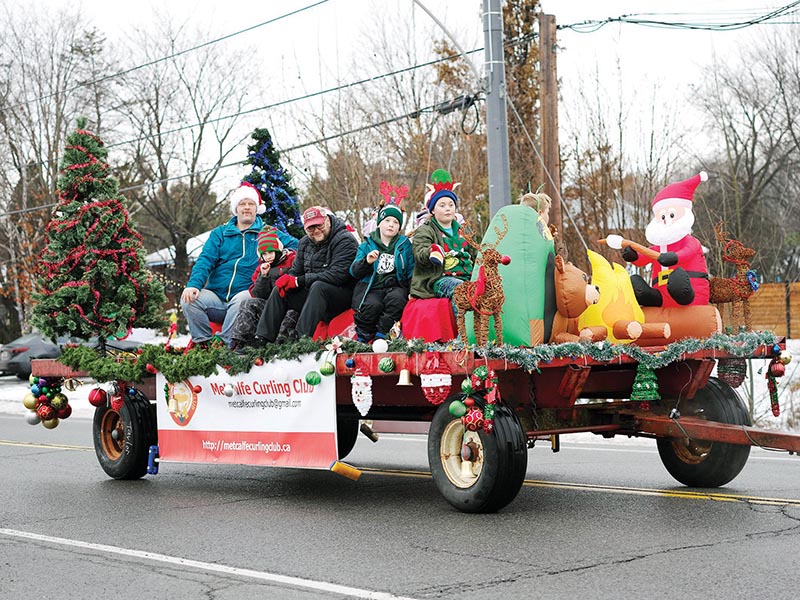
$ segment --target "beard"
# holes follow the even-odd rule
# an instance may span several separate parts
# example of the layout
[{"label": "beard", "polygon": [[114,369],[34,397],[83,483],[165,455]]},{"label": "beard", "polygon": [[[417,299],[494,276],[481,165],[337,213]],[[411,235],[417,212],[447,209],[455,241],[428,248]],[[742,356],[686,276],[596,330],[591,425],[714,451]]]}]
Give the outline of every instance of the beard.
[{"label": "beard", "polygon": [[691,234],[692,227],[694,223],[695,219],[692,211],[688,211],[685,215],[668,226],[663,224],[659,219],[653,219],[646,228],[645,235],[648,242],[655,246],[665,246],[674,243]]}]

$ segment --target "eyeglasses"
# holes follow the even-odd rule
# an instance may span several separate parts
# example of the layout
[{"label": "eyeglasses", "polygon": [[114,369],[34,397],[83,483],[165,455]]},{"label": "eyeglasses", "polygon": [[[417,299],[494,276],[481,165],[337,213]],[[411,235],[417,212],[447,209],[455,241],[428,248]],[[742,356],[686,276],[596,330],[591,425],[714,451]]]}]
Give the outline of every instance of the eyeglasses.
[{"label": "eyeglasses", "polygon": [[312,232],[316,231],[320,231],[324,228],[324,223],[322,224],[314,225],[310,225],[305,227],[305,231],[309,233]]}]

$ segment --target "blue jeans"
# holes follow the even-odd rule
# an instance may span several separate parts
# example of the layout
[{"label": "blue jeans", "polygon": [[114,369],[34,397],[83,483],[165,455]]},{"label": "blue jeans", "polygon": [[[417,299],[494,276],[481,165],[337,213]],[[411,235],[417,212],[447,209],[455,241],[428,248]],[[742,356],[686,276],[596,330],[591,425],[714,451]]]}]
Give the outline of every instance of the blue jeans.
[{"label": "blue jeans", "polygon": [[223,323],[219,336],[226,344],[230,343],[232,328],[242,302],[251,297],[249,290],[245,290],[233,296],[230,301],[225,302],[213,292],[207,289],[202,289],[194,302],[188,304],[181,301],[181,308],[186,318],[190,334],[195,343],[207,342],[212,336],[210,321]]}]

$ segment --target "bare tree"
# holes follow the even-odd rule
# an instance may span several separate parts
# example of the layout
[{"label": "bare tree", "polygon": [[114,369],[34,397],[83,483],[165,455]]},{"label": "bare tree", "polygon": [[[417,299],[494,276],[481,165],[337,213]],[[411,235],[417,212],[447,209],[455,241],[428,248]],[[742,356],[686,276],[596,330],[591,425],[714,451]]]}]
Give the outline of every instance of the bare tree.
[{"label": "bare tree", "polygon": [[44,239],[41,234],[49,217],[49,207],[55,202],[59,159],[67,133],[73,126],[77,116],[88,113],[99,116],[105,111],[104,98],[81,86],[103,74],[107,66],[103,58],[103,41],[96,31],[85,29],[79,15],[65,11],[38,10],[35,5],[15,5],[3,3],[0,13],[0,25],[4,33],[0,43],[0,209],[4,214],[0,219],[0,293],[14,299],[18,315],[13,329],[25,328],[30,307],[31,276]]},{"label": "bare tree", "polygon": [[186,245],[188,239],[216,225],[231,214],[211,190],[224,164],[244,160],[243,140],[251,133],[241,127],[242,113],[249,98],[247,92],[255,88],[244,67],[249,59],[245,54],[218,47],[205,47],[181,54],[186,49],[211,36],[176,25],[166,16],[159,20],[155,28],[139,30],[133,35],[130,50],[136,63],[149,65],[127,75],[117,100],[134,140],[121,145],[120,151],[128,158],[123,170],[123,189],[137,206],[136,217],[145,240],[155,247],[173,246],[175,250],[175,269],[170,275],[179,281],[187,279],[189,268]]},{"label": "bare tree", "polygon": [[[715,174],[706,205],[714,207],[698,220],[701,227],[709,230],[718,220],[724,220],[734,237],[758,250],[753,265],[769,280],[797,280],[800,273],[797,255],[800,220],[795,207],[800,189],[800,126],[797,99],[800,95],[800,44],[795,30],[777,31],[770,36],[757,39],[734,60],[728,57],[709,66],[705,84],[696,96],[698,104],[706,116],[713,145],[705,160]],[[726,265],[715,261],[715,267],[722,273]]]}]

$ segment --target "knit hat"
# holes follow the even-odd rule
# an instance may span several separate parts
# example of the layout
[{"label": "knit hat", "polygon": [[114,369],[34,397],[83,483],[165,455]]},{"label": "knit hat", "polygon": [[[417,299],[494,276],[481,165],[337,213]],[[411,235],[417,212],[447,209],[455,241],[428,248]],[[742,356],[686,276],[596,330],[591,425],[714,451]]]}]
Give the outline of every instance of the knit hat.
[{"label": "knit hat", "polygon": [[266,212],[266,208],[261,198],[259,191],[251,184],[247,182],[242,182],[240,186],[234,191],[230,198],[231,212],[235,217],[237,208],[241,200],[245,199],[249,199],[255,202],[257,206],[257,214],[262,214]]},{"label": "knit hat", "polygon": [[693,195],[699,183],[708,180],[708,176],[705,171],[701,171],[700,173],[686,180],[670,184],[663,188],[655,197],[652,203],[652,209],[654,213],[659,209],[662,203],[668,206],[683,206],[688,208],[692,208]]},{"label": "knit hat", "polygon": [[431,181],[433,182],[426,185],[428,190],[425,196],[425,201],[428,211],[432,214],[437,201],[443,198],[451,198],[456,205],[458,204],[458,198],[454,192],[455,188],[461,183],[454,183],[452,177],[449,172],[443,169],[437,169],[431,175]]},{"label": "knit hat", "polygon": [[279,254],[282,250],[282,244],[278,238],[276,229],[271,226],[265,226],[259,233],[257,238],[258,250],[258,256],[271,251]]},{"label": "knit hat", "polygon": [[397,219],[398,223],[402,225],[403,221],[403,214],[399,207],[393,204],[388,204],[381,209],[378,215],[377,222],[378,226],[386,217],[393,217]]}]

